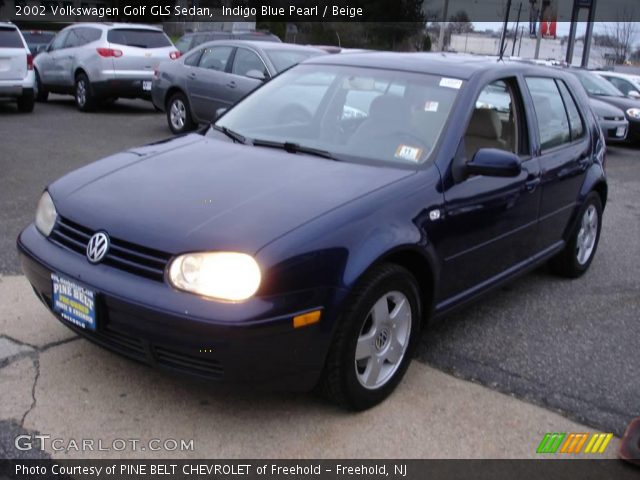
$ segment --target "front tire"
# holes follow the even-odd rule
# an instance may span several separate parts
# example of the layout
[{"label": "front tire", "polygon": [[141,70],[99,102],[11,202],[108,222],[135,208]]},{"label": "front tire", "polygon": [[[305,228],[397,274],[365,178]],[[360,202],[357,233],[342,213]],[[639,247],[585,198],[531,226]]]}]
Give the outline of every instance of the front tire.
[{"label": "front tire", "polygon": [[92,88],[89,79],[86,74],[82,73],[76,76],[75,87],[75,98],[77,107],[80,111],[87,112],[95,110],[97,102],[93,94]]},{"label": "front tire", "polygon": [[402,267],[394,264],[383,264],[371,270],[356,287],[348,306],[338,320],[339,324],[329,352],[320,385],[322,393],[332,402],[352,410],[363,410],[377,405],[390,395],[405,374],[418,341],[421,324],[421,306],[419,288],[412,274]]},{"label": "front tire", "polygon": [[564,250],[549,262],[551,270],[558,275],[570,278],[577,278],[583,275],[588,269],[595,255],[599,241],[602,223],[602,203],[598,192],[591,192],[587,197],[579,213],[577,223],[571,236]]},{"label": "front tire", "polygon": [[181,134],[193,130],[196,126],[190,111],[188,99],[183,93],[179,92],[171,96],[171,97],[167,103],[166,114],[167,112],[167,119],[170,130],[175,134]]}]

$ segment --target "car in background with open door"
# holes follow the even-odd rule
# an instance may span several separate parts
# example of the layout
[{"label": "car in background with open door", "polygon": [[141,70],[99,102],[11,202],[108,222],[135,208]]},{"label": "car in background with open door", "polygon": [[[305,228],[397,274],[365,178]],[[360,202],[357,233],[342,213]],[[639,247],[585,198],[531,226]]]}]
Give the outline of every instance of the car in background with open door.
[{"label": "car in background with open door", "polygon": [[228,108],[256,88],[279,73],[308,58],[325,54],[323,50],[317,48],[283,43],[229,40],[205,43],[187,53],[177,62],[167,62],[161,65],[154,76],[152,91],[152,101],[157,108],[166,112],[168,125],[173,133],[183,133],[193,129],[199,124],[211,122],[219,109]]}]

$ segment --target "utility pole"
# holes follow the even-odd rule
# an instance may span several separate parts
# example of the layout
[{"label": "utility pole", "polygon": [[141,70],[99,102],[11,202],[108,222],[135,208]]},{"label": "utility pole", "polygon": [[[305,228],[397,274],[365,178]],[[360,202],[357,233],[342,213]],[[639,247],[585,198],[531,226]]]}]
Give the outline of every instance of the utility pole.
[{"label": "utility pole", "polygon": [[501,37],[498,55],[501,60],[502,58],[505,48],[504,44],[506,40],[507,30],[510,11],[511,5],[511,0],[507,0],[505,15],[503,25],[503,29]]},{"label": "utility pole", "polygon": [[593,25],[595,18],[597,0],[591,0],[591,4],[589,8],[588,20],[585,35],[582,60],[581,64],[582,68],[587,68],[589,60],[593,31]]},{"label": "utility pole", "polygon": [[518,33],[519,23],[521,12],[522,6],[522,2],[520,2],[518,10],[516,25],[514,29],[514,35],[512,49],[511,56],[514,56],[516,43],[517,43],[517,39]]},{"label": "utility pole", "polygon": [[444,51],[444,36],[447,19],[448,11],[449,0],[445,0],[443,9],[443,13],[442,20],[440,26],[438,45],[439,45],[440,51]]}]

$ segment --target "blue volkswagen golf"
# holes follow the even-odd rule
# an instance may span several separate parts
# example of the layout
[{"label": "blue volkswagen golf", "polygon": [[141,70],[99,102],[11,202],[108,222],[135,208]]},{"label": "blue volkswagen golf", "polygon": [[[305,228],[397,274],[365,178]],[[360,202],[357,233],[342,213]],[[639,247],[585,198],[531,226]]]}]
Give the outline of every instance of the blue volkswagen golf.
[{"label": "blue volkswagen golf", "polygon": [[474,57],[425,54],[367,53],[316,57],[272,79],[221,116],[206,130],[119,153],[72,172],[48,186],[39,201],[35,220],[17,238],[23,269],[40,300],[68,327],[103,347],[152,365],[209,379],[306,391],[317,386],[330,399],[350,409],[366,409],[384,400],[405,374],[423,326],[521,274],[548,262],[553,271],[573,279],[588,270],[597,249],[607,195],[604,140],[583,90],[572,75],[543,67]]}]

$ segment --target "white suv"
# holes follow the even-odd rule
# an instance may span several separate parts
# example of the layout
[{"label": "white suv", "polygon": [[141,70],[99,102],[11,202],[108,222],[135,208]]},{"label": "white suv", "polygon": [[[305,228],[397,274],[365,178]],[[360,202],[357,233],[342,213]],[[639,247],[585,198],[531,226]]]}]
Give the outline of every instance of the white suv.
[{"label": "white suv", "polygon": [[18,109],[22,112],[32,112],[34,107],[34,87],[35,79],[33,65],[33,57],[22,35],[16,26],[11,23],[0,22],[0,97],[8,97],[17,99]]},{"label": "white suv", "polygon": [[60,31],[43,52],[35,58],[37,101],[46,101],[49,92],[75,95],[77,107],[82,111],[89,111],[95,109],[101,100],[113,101],[119,97],[150,99],[153,74],[160,62],[179,58],[180,54],[166,34],[159,28],[145,25],[110,23],[76,23]]}]

